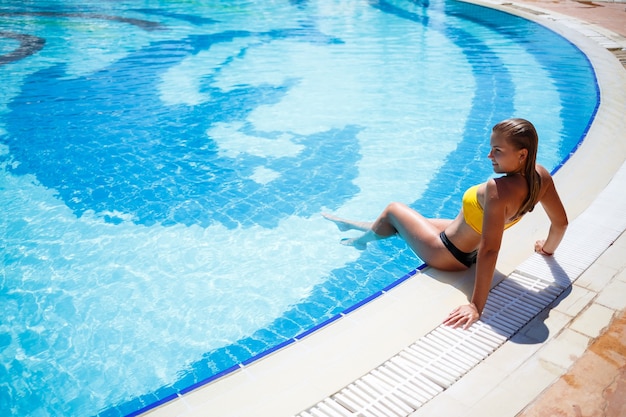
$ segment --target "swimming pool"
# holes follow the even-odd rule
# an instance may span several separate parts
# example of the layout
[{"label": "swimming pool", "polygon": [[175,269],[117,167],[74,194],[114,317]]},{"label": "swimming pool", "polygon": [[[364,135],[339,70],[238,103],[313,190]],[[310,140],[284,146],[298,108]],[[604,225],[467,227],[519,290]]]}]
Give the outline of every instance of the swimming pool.
[{"label": "swimming pool", "polygon": [[453,216],[464,188],[492,175],[485,159],[491,125],[509,116],[532,119],[541,134],[540,162],[554,169],[574,150],[585,133],[599,100],[593,72],[586,58],[571,44],[540,26],[495,11],[458,2],[300,1],[205,3],[197,2],[109,2],[47,1],[32,5],[5,1],[0,12],[0,78],[0,136],[3,267],[0,284],[0,306],[4,313],[0,329],[0,408],[16,415],[128,415],[229,371],[323,324],[408,275],[422,263],[399,239],[378,242],[363,253],[338,245],[338,232],[318,215],[324,210],[354,218],[372,219],[390,200],[404,201],[430,216]]}]

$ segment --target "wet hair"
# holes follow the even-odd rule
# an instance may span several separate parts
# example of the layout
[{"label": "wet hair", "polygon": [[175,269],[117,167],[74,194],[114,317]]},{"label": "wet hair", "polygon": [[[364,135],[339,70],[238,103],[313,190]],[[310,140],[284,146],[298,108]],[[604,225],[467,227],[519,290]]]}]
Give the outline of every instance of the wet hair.
[{"label": "wet hair", "polygon": [[539,174],[536,170],[536,162],[538,143],[538,135],[534,126],[529,121],[519,118],[512,118],[500,122],[493,127],[493,132],[503,135],[507,142],[513,146],[518,150],[527,149],[527,155],[524,166],[521,172],[527,182],[528,190],[528,195],[513,218],[520,217],[526,213],[532,211],[538,200],[541,187]]}]

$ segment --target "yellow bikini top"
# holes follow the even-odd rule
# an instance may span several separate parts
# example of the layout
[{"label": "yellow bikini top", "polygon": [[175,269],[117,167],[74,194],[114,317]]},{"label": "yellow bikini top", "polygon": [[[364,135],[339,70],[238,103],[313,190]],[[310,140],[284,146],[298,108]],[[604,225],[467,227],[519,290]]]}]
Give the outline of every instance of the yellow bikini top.
[{"label": "yellow bikini top", "polygon": [[[464,193],[462,201],[462,206],[465,222],[474,230],[478,233],[482,234],[484,211],[478,200],[477,191],[480,184],[471,187]],[[504,231],[521,220],[521,216],[505,224]]]}]

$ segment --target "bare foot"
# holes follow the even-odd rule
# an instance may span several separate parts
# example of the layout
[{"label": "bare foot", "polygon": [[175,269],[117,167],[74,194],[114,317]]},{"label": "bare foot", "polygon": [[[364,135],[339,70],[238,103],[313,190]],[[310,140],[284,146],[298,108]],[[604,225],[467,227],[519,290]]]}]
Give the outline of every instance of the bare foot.
[{"label": "bare foot", "polygon": [[336,225],[340,231],[357,230],[364,231],[368,231],[373,223],[363,222],[357,222],[344,219],[335,216],[327,213],[322,213],[322,216],[328,220],[336,224]]},{"label": "bare foot", "polygon": [[358,238],[343,238],[345,239],[341,239],[340,243],[343,245],[347,246],[351,246],[359,250],[365,250],[366,248],[366,243],[361,242]]}]

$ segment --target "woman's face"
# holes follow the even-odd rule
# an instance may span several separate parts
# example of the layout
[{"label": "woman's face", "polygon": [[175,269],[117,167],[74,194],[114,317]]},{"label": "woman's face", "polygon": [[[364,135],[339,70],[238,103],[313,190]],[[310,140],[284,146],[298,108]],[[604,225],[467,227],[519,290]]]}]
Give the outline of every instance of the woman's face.
[{"label": "woman's face", "polygon": [[493,168],[495,173],[502,173],[511,174],[523,172],[525,162],[528,152],[526,149],[517,149],[509,143],[505,135],[497,132],[493,132],[490,141],[491,149],[488,156],[492,163]]}]

